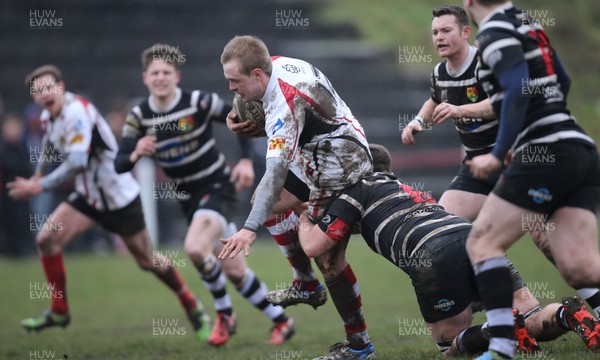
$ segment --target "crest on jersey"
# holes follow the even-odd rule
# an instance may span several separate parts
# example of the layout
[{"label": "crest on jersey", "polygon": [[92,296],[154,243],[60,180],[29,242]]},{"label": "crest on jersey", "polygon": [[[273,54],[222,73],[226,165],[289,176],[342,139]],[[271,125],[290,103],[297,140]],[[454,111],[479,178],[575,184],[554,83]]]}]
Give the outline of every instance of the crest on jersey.
[{"label": "crest on jersey", "polygon": [[479,98],[479,95],[478,90],[476,86],[470,86],[472,87],[467,87],[466,92],[467,97],[473,102],[477,102]]},{"label": "crest on jersey", "polygon": [[178,119],[178,129],[182,132],[188,132],[192,130],[194,126],[194,120],[192,115],[186,117]]},{"label": "crest on jersey", "polygon": [[269,140],[268,150],[283,150],[285,147],[286,138],[274,138]]},{"label": "crest on jersey", "polygon": [[70,144],[72,145],[73,144],[83,143],[84,138],[82,134],[80,133],[77,134],[71,138]]}]

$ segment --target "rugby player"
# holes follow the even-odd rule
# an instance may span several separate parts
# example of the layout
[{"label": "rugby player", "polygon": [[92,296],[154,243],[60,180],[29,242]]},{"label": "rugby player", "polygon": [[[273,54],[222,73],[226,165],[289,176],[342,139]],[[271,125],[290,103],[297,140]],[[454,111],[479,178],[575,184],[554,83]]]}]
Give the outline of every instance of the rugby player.
[{"label": "rugby player", "polygon": [[[266,114],[265,132],[268,137],[268,147],[266,155],[266,171],[257,188],[251,212],[242,230],[226,240],[220,257],[234,256],[243,250],[248,257],[250,247],[256,238],[256,232],[263,223],[270,229],[298,224],[297,214],[286,209],[295,208],[308,200],[308,215],[313,223],[317,222],[331,203],[343,190],[359,181],[364,174],[371,171],[371,159],[365,134],[361,126],[323,73],[306,61],[280,56],[271,57],[265,44],[258,38],[251,36],[236,36],[224,48],[221,61],[230,90],[236,92],[245,100],[261,100]],[[376,356],[368,334],[363,315],[358,283],[350,266],[345,260],[347,238],[340,241],[337,246],[315,260],[323,275],[330,295],[343,321],[348,342],[326,358],[330,359],[370,359]],[[286,241],[277,241],[287,256],[293,251],[304,267],[305,281],[313,281],[316,286],[312,292],[304,289],[308,301],[303,300],[293,288],[272,292],[268,300],[285,305],[306,302],[316,307],[325,301],[325,291],[317,285],[316,277],[310,268],[310,261],[302,251],[295,230],[289,229]],[[231,131],[242,133],[254,130],[249,121],[235,125],[233,115],[227,120]]]},{"label": "rugby player", "polygon": [[[30,179],[20,178],[6,185],[12,198],[28,199],[45,191],[50,191],[70,179],[75,178],[75,191],[49,215],[36,238],[36,243],[50,291],[51,307],[40,316],[26,319],[21,322],[22,326],[29,331],[55,326],[66,327],[70,322],[66,288],[66,272],[63,260],[62,249],[67,243],[97,224],[102,225],[106,230],[120,235],[141,269],[151,271],[177,295],[195,329],[199,331],[202,326],[203,306],[190,291],[168,258],[153,250],[145,225],[139,193],[139,186],[130,173],[116,174],[113,162],[117,151],[117,142],[105,120],[92,103],[77,95],[66,91],[61,72],[55,65],[45,65],[35,69],[27,76],[26,83],[35,102],[44,108],[41,118],[45,131],[43,142],[43,152],[34,175]],[[54,156],[49,156],[51,149],[61,155],[62,163],[49,173],[45,174],[45,167]]]},{"label": "rugby player", "polygon": [[217,316],[212,332],[203,332],[198,335],[212,346],[221,346],[227,342],[236,329],[236,318],[225,284],[225,274],[240,293],[248,301],[272,320],[274,324],[268,343],[278,345],[291,337],[295,331],[293,319],[286,316],[282,307],[273,305],[265,299],[267,289],[265,285],[247,265],[245,257],[239,256],[222,262],[215,256],[221,245],[218,239],[235,233],[235,226],[231,221],[238,204],[237,191],[252,185],[254,178],[251,156],[251,142],[245,138],[239,138],[242,149],[242,157],[232,171],[227,164],[225,157],[218,149],[212,133],[213,122],[224,122],[232,107],[216,94],[197,90],[190,92],[181,90],[178,86],[180,79],[179,65],[186,59],[177,47],[164,44],[156,44],[142,52],[143,80],[150,94],[148,98],[132,109],[123,128],[121,142],[115,164],[118,172],[130,171],[138,160],[145,156],[152,157],[175,185],[178,200],[190,225],[184,243],[184,248],[214,298]]},{"label": "rugby player", "polygon": [[[481,296],[487,310],[491,340],[489,350],[480,359],[514,358],[514,334],[508,326],[511,320],[510,274],[504,252],[523,234],[523,226],[531,219],[547,216],[552,229],[547,229],[548,244],[559,271],[568,284],[575,288],[590,286],[598,287],[600,283],[600,253],[598,249],[596,207],[600,185],[600,167],[598,153],[593,140],[578,126],[566,107],[565,83],[556,54],[543,28],[510,2],[503,0],[464,0],[464,6],[471,19],[479,28],[477,36],[478,51],[481,61],[478,77],[488,95],[499,120],[499,129],[492,152],[476,156],[466,162],[475,177],[482,179],[499,170],[509,150],[515,155],[494,189],[485,201],[467,241],[467,250],[474,268]],[[578,332],[588,339],[588,348],[600,352],[598,340],[600,325],[582,313],[586,308],[579,300],[565,303],[565,311],[575,318]],[[542,149],[553,155],[553,163],[527,162],[525,155]]]},{"label": "rugby player", "polygon": [[[448,212],[462,217],[473,222],[487,197],[500,177],[501,171],[497,171],[484,179],[475,178],[464,161],[471,159],[475,156],[491,152],[495,142],[498,130],[498,122],[490,102],[481,84],[476,80],[477,56],[475,47],[469,45],[468,41],[471,31],[468,17],[464,9],[455,5],[442,5],[432,11],[432,38],[438,54],[446,60],[435,66],[431,78],[431,97],[424,103],[414,120],[405,127],[402,134],[403,144],[411,145],[415,143],[414,134],[422,132],[429,126],[442,123],[448,119],[452,118],[466,154],[459,172],[442,195],[439,202]],[[530,228],[533,241],[544,253],[549,260],[555,263],[547,243],[544,229],[549,226],[542,221]],[[596,288],[577,289],[579,296],[585,299],[595,311],[596,316],[600,316],[600,291]],[[557,57],[556,64],[563,79],[562,89],[566,97],[570,81],[567,74]]]},{"label": "rugby player", "polygon": [[[466,240],[472,224],[462,218],[448,213],[426,192],[415,190],[399,181],[390,171],[391,158],[389,152],[381,145],[371,144],[370,148],[373,159],[375,173],[362,179],[359,183],[346,190],[331,206],[320,222],[310,230],[303,225],[309,220],[301,215],[300,240],[307,255],[311,257],[320,256],[359,225],[363,237],[371,249],[401,269],[410,276],[421,312],[439,349],[447,355],[472,355],[485,351],[488,343],[482,332],[482,326],[471,327],[472,315],[470,304],[479,297],[474,273],[465,248]],[[533,303],[515,295],[515,307],[520,311],[514,313],[518,346],[522,351],[532,351],[538,346],[535,338],[545,341],[554,339],[570,330],[576,331],[572,324],[571,314],[562,310],[563,304],[553,303],[541,309],[536,299]],[[525,285],[515,268],[511,267],[512,290],[516,292]],[[576,297],[569,297],[570,302]],[[525,319],[526,328],[522,325]]]}]

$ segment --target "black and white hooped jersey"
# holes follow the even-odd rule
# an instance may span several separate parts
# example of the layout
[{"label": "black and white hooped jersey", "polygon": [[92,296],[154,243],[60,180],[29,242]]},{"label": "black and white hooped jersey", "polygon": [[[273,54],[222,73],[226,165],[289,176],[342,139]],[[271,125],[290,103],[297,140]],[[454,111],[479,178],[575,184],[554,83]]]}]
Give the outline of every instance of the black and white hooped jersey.
[{"label": "black and white hooped jersey", "polygon": [[435,201],[428,193],[416,190],[407,185],[402,183],[394,176],[388,173],[376,173],[364,178],[358,183],[348,189],[334,202],[318,225],[329,236],[337,234],[342,236],[348,233],[356,224],[360,223],[361,233],[370,248],[402,269],[407,259],[413,259],[419,256],[419,249],[428,241],[438,236],[449,234],[464,229],[470,228],[471,224],[464,219],[448,213],[439,205]]},{"label": "black and white hooped jersey", "polygon": [[[431,80],[431,99],[438,104],[445,102],[457,106],[479,102],[487,98],[487,95],[477,80],[476,76],[476,72],[478,64],[477,57],[477,51],[475,47],[469,47],[469,52],[464,64],[455,75],[450,75],[448,67],[448,62],[444,61],[436,65],[432,73]],[[453,121],[456,129],[459,134],[460,140],[469,158],[481,154],[489,152],[495,144],[496,137],[498,130],[498,119],[468,118],[464,117],[462,118],[454,118]]]},{"label": "black and white hooped jersey", "polygon": [[[128,139],[134,139],[133,143],[137,143],[140,138],[147,135],[154,135],[157,139],[157,150],[154,158],[156,162],[181,190],[192,190],[205,185],[210,181],[225,181],[228,177],[229,170],[227,166],[225,156],[216,148],[216,141],[212,134],[212,120],[225,123],[227,113],[231,110],[231,105],[226,103],[217,94],[196,90],[189,93],[178,88],[176,97],[171,108],[164,112],[158,111],[151,96],[137,106],[133,108],[127,118],[122,134],[122,144]],[[127,152],[133,149],[122,149]]]},{"label": "black and white hooped jersey", "polygon": [[529,79],[520,79],[522,95],[529,97],[529,105],[526,112],[525,121],[512,147],[513,151],[517,152],[531,144],[564,141],[576,142],[592,145],[593,141],[577,124],[567,109],[565,96],[560,86],[554,63],[554,51],[542,26],[521,10],[516,8],[509,2],[488,15],[481,23],[477,36],[481,65],[478,73],[478,77],[491,100],[495,112],[501,119],[501,110],[504,92],[496,76],[523,60],[527,62],[529,73]]}]

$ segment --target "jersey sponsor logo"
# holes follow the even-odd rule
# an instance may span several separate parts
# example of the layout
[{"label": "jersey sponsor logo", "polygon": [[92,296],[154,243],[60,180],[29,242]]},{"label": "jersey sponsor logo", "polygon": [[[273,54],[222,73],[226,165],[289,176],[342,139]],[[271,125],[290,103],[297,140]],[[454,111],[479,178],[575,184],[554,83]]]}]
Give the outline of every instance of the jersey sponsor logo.
[{"label": "jersey sponsor logo", "polygon": [[178,119],[178,127],[181,132],[188,132],[192,130],[194,126],[194,119],[191,115],[186,117]]},{"label": "jersey sponsor logo", "polygon": [[302,70],[300,68],[292,64],[285,64],[287,65],[283,65],[282,68],[287,71],[293,73],[298,73]]},{"label": "jersey sponsor logo", "polygon": [[327,225],[331,223],[332,221],[332,219],[330,215],[329,214],[325,215],[322,219],[322,222]]},{"label": "jersey sponsor logo", "polygon": [[172,162],[181,160],[198,149],[200,144],[197,139],[190,142],[182,144],[181,143],[177,143],[173,145],[159,149],[156,156],[160,160]]},{"label": "jersey sponsor logo", "polygon": [[470,86],[472,87],[467,87],[466,92],[468,98],[474,103],[478,101],[479,97],[479,95],[478,90],[476,86]]},{"label": "jersey sponsor logo", "polygon": [[455,301],[453,300],[449,300],[445,298],[441,298],[434,307],[435,310],[440,310],[446,312],[450,311],[453,305],[455,305]]},{"label": "jersey sponsor logo", "polygon": [[84,138],[82,134],[79,133],[72,137],[72,138],[70,142],[71,145],[81,143],[83,143]]},{"label": "jersey sponsor logo", "polygon": [[283,127],[283,122],[279,117],[278,119],[274,126],[272,131],[272,135],[274,134]]},{"label": "jersey sponsor logo", "polygon": [[448,102],[448,90],[446,89],[442,89],[444,90],[441,90],[440,100],[443,102]]},{"label": "jersey sponsor logo", "polygon": [[285,145],[286,139],[284,138],[274,138],[269,140],[268,150],[281,150],[285,149]]},{"label": "jersey sponsor logo", "polygon": [[545,202],[549,202],[553,200],[553,196],[550,192],[550,190],[546,188],[542,188],[534,189],[533,188],[528,190],[528,195],[532,197],[533,202],[537,204],[541,204]]}]

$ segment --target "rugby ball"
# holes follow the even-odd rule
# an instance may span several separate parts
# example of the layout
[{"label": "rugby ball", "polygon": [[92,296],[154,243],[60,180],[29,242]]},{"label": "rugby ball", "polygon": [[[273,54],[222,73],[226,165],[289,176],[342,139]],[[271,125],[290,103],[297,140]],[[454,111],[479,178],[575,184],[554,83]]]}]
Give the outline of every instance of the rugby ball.
[{"label": "rugby ball", "polygon": [[266,118],[262,103],[263,102],[257,100],[245,101],[237,94],[235,94],[232,104],[233,111],[237,114],[237,122],[244,122],[249,120],[255,123],[255,131],[248,135],[253,136],[265,136],[265,124]]}]

